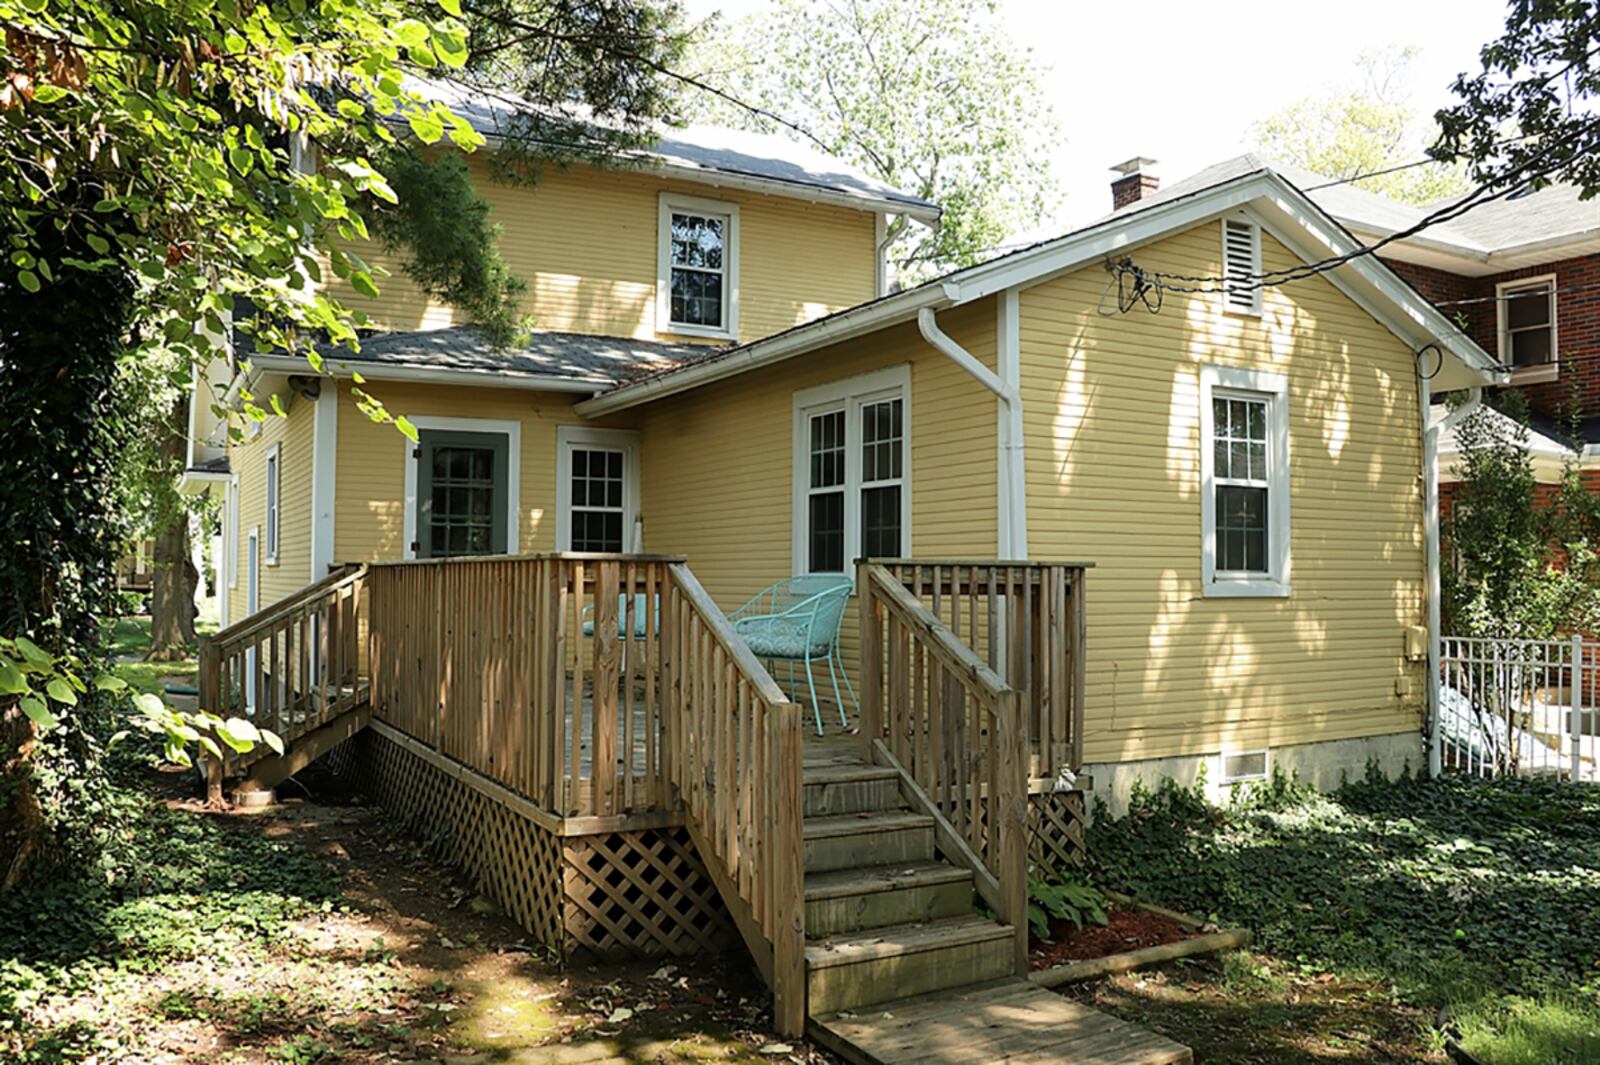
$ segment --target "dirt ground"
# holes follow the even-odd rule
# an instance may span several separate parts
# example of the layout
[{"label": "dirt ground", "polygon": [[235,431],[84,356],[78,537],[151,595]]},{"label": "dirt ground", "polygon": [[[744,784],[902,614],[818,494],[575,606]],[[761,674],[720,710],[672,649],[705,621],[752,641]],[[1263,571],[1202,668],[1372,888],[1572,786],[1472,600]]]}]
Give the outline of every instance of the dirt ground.
[{"label": "dirt ground", "polygon": [[648,1062],[818,1062],[831,1060],[814,1050],[780,1040],[768,1029],[767,996],[758,974],[739,955],[622,964],[560,963],[529,943],[525,933],[490,902],[433,862],[379,810],[348,796],[327,801],[289,800],[261,812],[206,813],[187,800],[177,803],[200,817],[233,817],[274,838],[293,842],[324,858],[341,879],[344,901],[300,922],[262,953],[241,952],[226,969],[181,965],[141,981],[137,1002],[115,988],[72,1000],[103,1030],[113,1010],[123,1046],[138,1048],[103,1060],[254,1063],[389,1062],[633,1063]]}]

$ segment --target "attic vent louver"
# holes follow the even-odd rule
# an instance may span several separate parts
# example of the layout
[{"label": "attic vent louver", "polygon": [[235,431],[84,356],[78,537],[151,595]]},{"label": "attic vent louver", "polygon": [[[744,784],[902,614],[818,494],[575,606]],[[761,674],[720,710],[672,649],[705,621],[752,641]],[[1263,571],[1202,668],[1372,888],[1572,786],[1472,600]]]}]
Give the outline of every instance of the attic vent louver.
[{"label": "attic vent louver", "polygon": [[1261,288],[1252,286],[1261,274],[1261,254],[1259,228],[1252,222],[1235,219],[1225,219],[1223,223],[1223,245],[1224,273],[1228,281],[1224,295],[1224,306],[1227,311],[1246,314],[1259,314],[1261,310]]}]

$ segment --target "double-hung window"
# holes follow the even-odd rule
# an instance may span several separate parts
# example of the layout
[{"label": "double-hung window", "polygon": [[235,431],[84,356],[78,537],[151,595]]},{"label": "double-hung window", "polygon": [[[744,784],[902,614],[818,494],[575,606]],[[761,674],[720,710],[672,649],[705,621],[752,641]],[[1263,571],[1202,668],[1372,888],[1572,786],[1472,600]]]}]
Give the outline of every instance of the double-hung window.
[{"label": "double-hung window", "polygon": [[657,332],[731,339],[737,334],[738,274],[738,207],[733,204],[663,193],[660,202],[657,296]]},{"label": "double-hung window", "polygon": [[633,542],[638,498],[639,450],[636,432],[572,426],[558,429],[557,543],[560,550],[615,553],[638,548]]},{"label": "double-hung window", "polygon": [[1551,276],[1507,282],[1496,285],[1501,362],[1511,367],[1519,379],[1552,377],[1556,371],[1557,349],[1555,277]]},{"label": "double-hung window", "polygon": [[1283,596],[1289,593],[1288,383],[1282,374],[1215,366],[1201,367],[1201,434],[1203,577],[1206,596]]},{"label": "double-hung window", "polygon": [[273,443],[266,454],[265,480],[265,565],[277,565],[279,554],[281,456],[281,444]]},{"label": "double-hung window", "polygon": [[908,412],[909,374],[903,366],[800,392],[795,397],[795,513],[794,566],[797,573],[847,573],[859,557],[900,557],[908,553]]}]

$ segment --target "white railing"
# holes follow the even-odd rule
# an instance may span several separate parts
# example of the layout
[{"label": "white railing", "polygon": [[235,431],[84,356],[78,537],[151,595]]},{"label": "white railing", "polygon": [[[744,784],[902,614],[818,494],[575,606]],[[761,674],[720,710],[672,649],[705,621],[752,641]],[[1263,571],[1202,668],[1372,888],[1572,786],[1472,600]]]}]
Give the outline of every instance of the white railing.
[{"label": "white railing", "polygon": [[1446,770],[1484,776],[1500,775],[1547,776],[1594,782],[1600,781],[1600,641],[1576,635],[1551,640],[1532,640],[1448,637],[1442,639],[1440,713],[1443,763]]}]

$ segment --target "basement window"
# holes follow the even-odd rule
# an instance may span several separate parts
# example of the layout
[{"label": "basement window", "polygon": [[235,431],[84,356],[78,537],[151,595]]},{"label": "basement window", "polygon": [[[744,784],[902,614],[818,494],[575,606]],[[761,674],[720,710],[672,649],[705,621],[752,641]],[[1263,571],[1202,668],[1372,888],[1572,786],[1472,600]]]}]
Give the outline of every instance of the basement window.
[{"label": "basement window", "polygon": [[1496,286],[1501,362],[1522,378],[1554,376],[1557,359],[1555,276],[1548,276],[1502,283]]},{"label": "basement window", "polygon": [[1268,750],[1262,750],[1226,753],[1221,756],[1221,780],[1224,785],[1267,780],[1269,771]]}]

